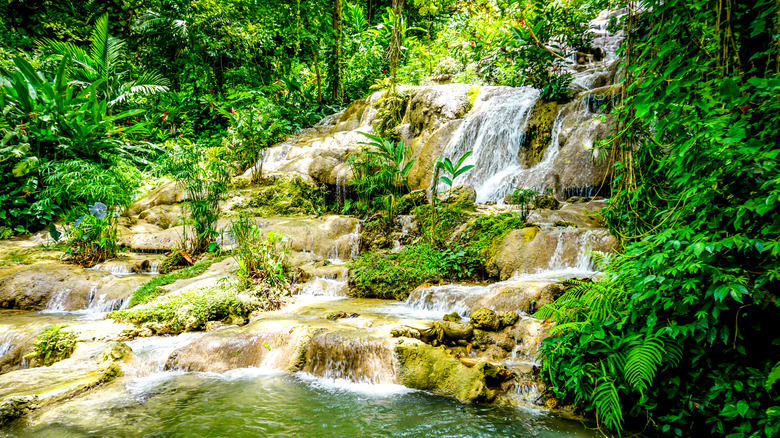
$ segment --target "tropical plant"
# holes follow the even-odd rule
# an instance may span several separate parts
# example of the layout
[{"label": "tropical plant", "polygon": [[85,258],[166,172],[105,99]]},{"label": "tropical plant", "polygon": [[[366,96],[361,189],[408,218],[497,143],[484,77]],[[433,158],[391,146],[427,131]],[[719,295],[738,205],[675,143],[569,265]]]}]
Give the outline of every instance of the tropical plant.
[{"label": "tropical plant", "polygon": [[69,72],[72,79],[71,83],[85,89],[97,84],[95,91],[102,94],[109,108],[117,104],[124,102],[135,95],[148,95],[168,91],[169,81],[157,73],[148,71],[140,74],[135,79],[128,79],[128,71],[122,69],[129,68],[127,61],[123,59],[125,43],[121,40],[114,38],[109,35],[108,13],[98,17],[90,38],[91,44],[89,52],[73,43],[44,39],[40,42],[41,48],[45,51],[52,53],[52,57],[60,59],[70,59],[73,63],[69,65]]},{"label": "tropical plant", "polygon": [[402,141],[398,142],[375,135],[359,132],[364,136],[368,138],[371,142],[361,142],[360,144],[370,147],[362,153],[362,157],[352,158],[351,163],[353,171],[353,180],[356,190],[364,205],[371,205],[379,200],[381,206],[386,212],[386,220],[391,224],[394,219],[397,202],[402,193],[409,190],[407,178],[415,160],[410,160],[405,163],[406,147]]},{"label": "tropical plant", "polygon": [[166,164],[167,171],[171,173],[179,186],[187,192],[187,208],[189,212],[189,218],[188,223],[194,227],[195,234],[192,239],[184,238],[184,245],[192,255],[205,251],[215,240],[218,236],[216,223],[220,215],[219,203],[227,189],[230,178],[230,171],[224,160],[225,149],[219,147],[205,150],[189,142],[182,141],[178,143],[167,143],[172,149],[169,153],[169,160]]},{"label": "tropical plant", "polygon": [[56,362],[70,357],[75,348],[77,342],[77,338],[75,332],[63,330],[68,324],[51,325],[45,329],[36,337],[33,350],[25,356],[33,367],[38,366],[49,366]]},{"label": "tropical plant", "polygon": [[506,201],[510,204],[518,205],[520,210],[520,214],[523,221],[527,220],[529,213],[529,204],[538,196],[535,190],[518,187],[509,195],[508,194]]},{"label": "tropical plant", "polygon": [[[117,238],[117,225],[116,218],[106,204],[99,202],[88,207],[88,213],[84,214],[77,218],[72,227],[66,230],[65,236],[67,237],[65,255],[72,261],[86,267],[91,267],[98,263],[114,257],[118,251]],[[57,241],[59,236],[55,231],[49,230]]]},{"label": "tropical plant", "polygon": [[249,217],[242,217],[231,222],[230,232],[235,243],[234,256],[239,266],[239,276],[246,284],[264,284],[273,288],[282,289],[289,284],[289,276],[290,266],[288,262],[289,252],[289,246],[287,237],[272,231],[265,233]]},{"label": "tropical plant", "polygon": [[439,158],[436,163],[435,167],[444,171],[450,175],[448,176],[440,176],[439,179],[448,186],[451,194],[454,181],[457,177],[461,175],[475,167],[474,165],[469,165],[463,166],[463,164],[467,158],[471,155],[473,151],[468,151],[459,158],[454,165],[449,158]]}]

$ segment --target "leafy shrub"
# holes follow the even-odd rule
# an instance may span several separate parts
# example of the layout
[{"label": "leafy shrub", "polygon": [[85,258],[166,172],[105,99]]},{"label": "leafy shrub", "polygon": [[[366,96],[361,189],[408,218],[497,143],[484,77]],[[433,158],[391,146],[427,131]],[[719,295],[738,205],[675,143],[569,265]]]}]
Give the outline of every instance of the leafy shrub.
[{"label": "leafy shrub", "polygon": [[105,204],[98,202],[89,207],[88,213],[81,215],[75,222],[73,226],[66,231],[67,241],[66,256],[72,261],[86,267],[91,267],[98,263],[114,257],[118,251],[117,238],[117,226],[116,219]]},{"label": "leafy shrub", "polygon": [[200,330],[205,328],[206,321],[232,321],[235,316],[244,320],[254,311],[261,308],[274,309],[279,303],[269,303],[237,286],[229,284],[221,284],[211,287],[191,290],[170,296],[161,297],[150,303],[132,308],[111,312],[106,316],[117,321],[141,324],[148,322],[164,323],[168,325],[173,333],[177,333],[187,330]]},{"label": "leafy shrub", "polygon": [[511,194],[507,196],[506,201],[508,204],[519,205],[520,211],[520,215],[523,221],[527,220],[529,212],[529,205],[535,198],[537,194],[534,190],[517,187]]},{"label": "leafy shrub", "polygon": [[454,278],[463,273],[459,262],[464,253],[448,249],[438,250],[430,244],[417,244],[404,247],[396,253],[368,252],[349,262],[350,269],[349,280],[350,289],[355,296],[360,297],[394,298],[400,300],[404,300],[414,288],[423,284],[437,282],[447,278]]},{"label": "leafy shrub", "polygon": [[63,324],[59,325],[53,325],[48,327],[36,337],[35,341],[34,350],[24,357],[29,360],[31,366],[49,366],[56,362],[70,357],[75,348],[77,341],[75,333],[63,330],[68,324]]},{"label": "leafy shrub", "polygon": [[230,177],[230,171],[224,160],[224,148],[213,148],[209,150],[204,150],[190,142],[183,141],[179,144],[171,143],[170,160],[167,164],[167,169],[173,176],[179,186],[187,192],[188,198],[186,205],[189,212],[189,223],[193,225],[195,230],[195,236],[189,241],[185,238],[185,244],[190,246],[189,251],[193,254],[202,253],[217,236],[216,224],[221,212],[219,202],[227,190]]},{"label": "leafy shrub", "polygon": [[243,217],[231,223],[231,234],[236,244],[234,251],[234,256],[239,266],[239,276],[245,283],[256,284],[264,284],[272,288],[284,288],[289,282],[288,274],[290,270],[290,266],[288,262],[289,246],[285,237],[272,231],[264,235],[263,230],[259,227],[249,218]]}]

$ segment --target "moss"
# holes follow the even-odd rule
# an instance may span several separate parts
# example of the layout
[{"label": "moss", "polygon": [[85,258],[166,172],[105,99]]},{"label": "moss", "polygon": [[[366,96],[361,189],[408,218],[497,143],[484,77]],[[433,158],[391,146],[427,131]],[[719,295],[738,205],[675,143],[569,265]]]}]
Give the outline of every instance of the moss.
[{"label": "moss", "polygon": [[577,227],[577,224],[573,222],[569,221],[559,220],[554,223],[554,226],[559,227]]},{"label": "moss", "polygon": [[458,236],[459,243],[464,247],[468,261],[473,265],[478,265],[484,274],[489,274],[487,267],[491,265],[496,256],[501,250],[504,237],[513,230],[524,228],[527,224],[517,212],[506,212],[495,215],[488,215],[480,216],[468,223],[465,231]]},{"label": "moss", "polygon": [[478,86],[472,86],[468,89],[467,94],[468,100],[465,111],[466,113],[470,112],[473,108],[475,102],[481,91],[481,88]]},{"label": "moss", "polygon": [[240,210],[244,213],[257,217],[284,216],[319,215],[325,211],[325,189],[306,181],[299,176],[282,177],[267,181],[253,190],[256,194],[246,202],[233,207],[232,210]]},{"label": "moss", "polygon": [[403,119],[407,108],[408,103],[412,95],[412,90],[399,90],[396,94],[392,95],[388,92],[375,100],[374,104],[377,108],[376,115],[373,124],[374,129],[380,136],[394,140],[401,140],[397,136],[394,130]]},{"label": "moss", "polygon": [[485,382],[485,375],[480,367],[469,368],[442,347],[435,347],[419,342],[405,342],[396,347],[396,353],[399,360],[401,381],[406,387],[429,391],[439,395],[453,397],[463,402],[482,401],[490,401],[490,392]]},{"label": "moss", "polygon": [[263,307],[263,302],[255,296],[244,293],[232,285],[222,285],[214,287],[203,288],[187,291],[171,296],[160,298],[153,302],[143,306],[111,312],[107,317],[121,322],[131,322],[137,324],[150,323],[162,323],[168,326],[173,333],[179,333],[186,330],[203,330],[209,321],[225,321],[246,320],[253,311]]},{"label": "moss", "polygon": [[437,283],[445,278],[457,276],[460,269],[459,262],[462,255],[449,249],[438,250],[429,244],[417,244],[405,247],[396,253],[376,252],[365,253],[356,259],[350,262],[349,284],[351,293],[357,297],[371,297],[404,300],[413,289],[423,284]]},{"label": "moss", "polygon": [[67,358],[71,355],[75,348],[77,341],[75,333],[63,330],[68,325],[63,324],[59,325],[53,325],[48,327],[36,337],[33,351],[27,354],[25,358],[29,359],[31,366],[48,366],[54,363]]},{"label": "moss", "polygon": [[191,266],[181,270],[157,276],[150,281],[144,284],[135,291],[130,300],[128,307],[132,307],[139,304],[147,302],[153,298],[166,292],[160,287],[171,283],[179,279],[191,278],[201,274],[214,263],[222,260],[228,256],[220,256],[222,257],[210,258],[200,261]]},{"label": "moss", "polygon": [[555,102],[546,102],[541,100],[532,108],[525,139],[522,150],[523,156],[519,159],[525,164],[530,167],[540,162],[546,148],[552,140],[551,136],[553,127],[558,110],[558,104]]}]

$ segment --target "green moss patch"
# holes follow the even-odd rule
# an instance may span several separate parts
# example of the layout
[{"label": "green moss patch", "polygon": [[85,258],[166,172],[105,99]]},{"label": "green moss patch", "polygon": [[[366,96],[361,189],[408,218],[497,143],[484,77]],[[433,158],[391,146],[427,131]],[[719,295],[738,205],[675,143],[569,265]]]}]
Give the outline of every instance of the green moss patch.
[{"label": "green moss patch", "polygon": [[271,180],[251,190],[255,195],[244,203],[233,207],[233,210],[237,210],[255,217],[282,216],[301,216],[322,214],[325,210],[325,198],[326,190],[297,176],[291,177],[282,177]]},{"label": "green moss patch", "polygon": [[154,298],[166,292],[160,287],[181,279],[191,278],[201,274],[214,263],[223,260],[226,256],[204,259],[191,266],[180,270],[157,276],[136,290],[130,300],[128,307],[132,307],[149,301]]},{"label": "green moss patch", "polygon": [[349,284],[351,293],[358,297],[371,297],[404,300],[414,288],[423,284],[437,283],[445,278],[457,277],[463,273],[459,262],[464,253],[454,251],[449,249],[439,250],[430,244],[416,244],[405,247],[396,253],[374,252],[365,253],[356,259],[350,262]]},{"label": "green moss patch", "polygon": [[183,331],[202,330],[208,321],[227,321],[232,322],[246,320],[250,313],[262,307],[263,301],[257,296],[242,290],[233,285],[221,285],[213,287],[196,289],[169,296],[162,297],[151,303],[133,308],[110,312],[107,317],[122,322],[129,322],[137,324],[150,323],[162,323],[167,325],[171,332],[178,333]]}]

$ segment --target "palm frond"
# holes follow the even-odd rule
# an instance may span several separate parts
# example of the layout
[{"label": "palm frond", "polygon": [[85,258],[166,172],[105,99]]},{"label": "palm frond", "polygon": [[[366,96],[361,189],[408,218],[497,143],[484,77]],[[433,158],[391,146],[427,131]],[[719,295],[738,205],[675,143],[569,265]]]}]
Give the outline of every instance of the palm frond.
[{"label": "palm frond", "polygon": [[90,58],[95,66],[99,69],[106,70],[109,63],[109,53],[108,18],[108,14],[104,14],[99,17],[92,32],[91,39],[92,44],[90,52]]}]

